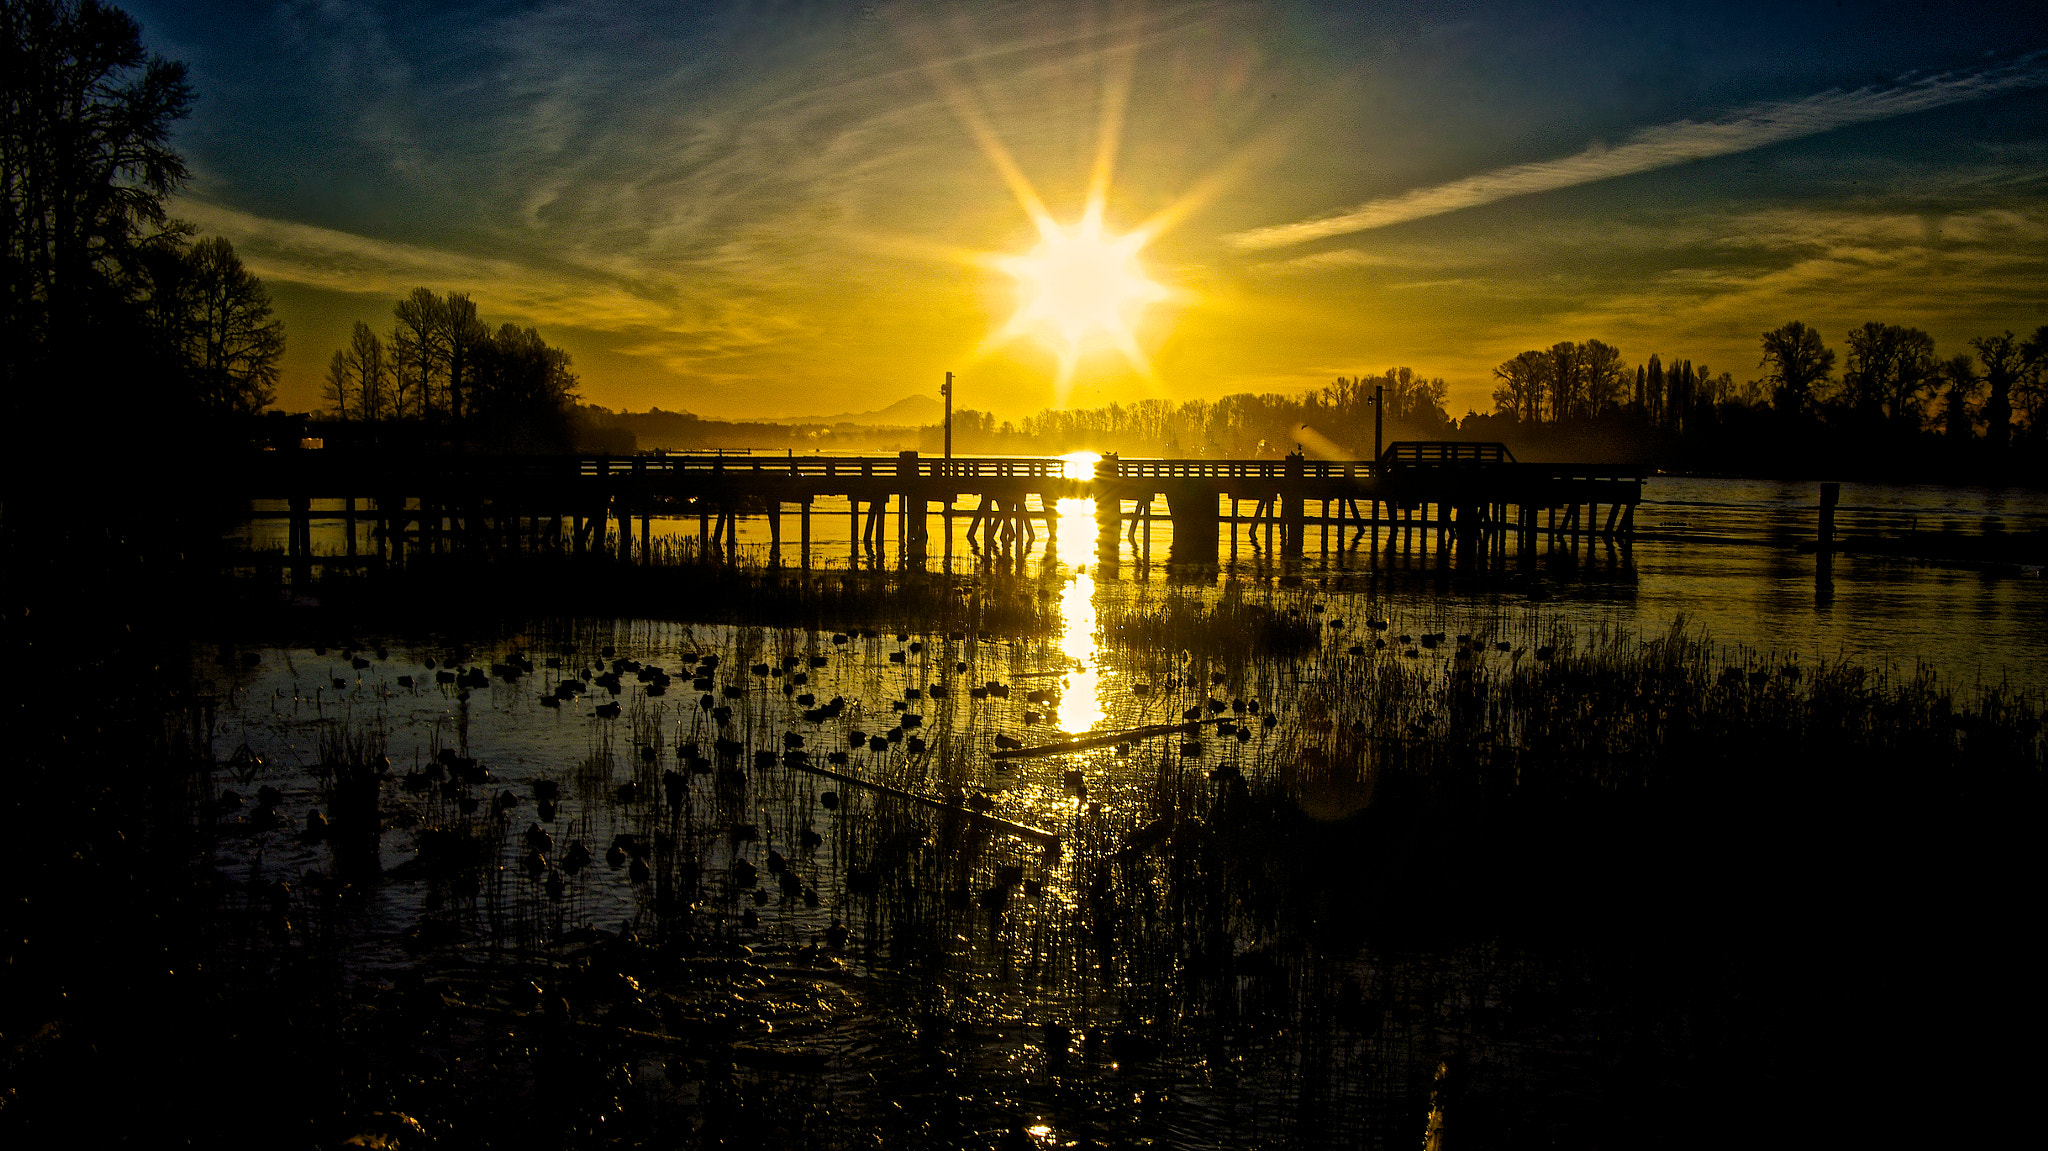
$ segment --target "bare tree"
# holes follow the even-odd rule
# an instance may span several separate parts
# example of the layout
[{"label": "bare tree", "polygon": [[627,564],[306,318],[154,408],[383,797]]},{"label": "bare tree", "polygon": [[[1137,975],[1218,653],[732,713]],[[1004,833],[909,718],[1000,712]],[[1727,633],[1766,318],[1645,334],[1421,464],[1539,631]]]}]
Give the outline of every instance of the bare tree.
[{"label": "bare tree", "polygon": [[449,336],[446,302],[428,288],[418,287],[394,306],[395,325],[389,344],[394,380],[395,402],[400,414],[428,415],[433,411],[437,394],[446,397]]},{"label": "bare tree", "polygon": [[384,344],[366,322],[356,321],[349,346],[335,352],[329,363],[326,393],[339,414],[350,415],[367,422],[376,422],[390,417],[388,356]]},{"label": "bare tree", "polygon": [[98,0],[9,0],[0,6],[0,229],[0,385],[18,407],[11,425],[23,441],[38,433],[40,421],[17,410],[24,405],[72,402],[54,383],[57,371],[75,379],[82,367],[108,370],[108,380],[141,386],[147,375],[134,371],[146,284],[139,265],[155,238],[173,227],[166,214],[166,199],[187,177],[186,165],[169,144],[170,128],[191,106],[184,66],[144,52],[135,20]]},{"label": "bare tree", "polygon": [[329,361],[327,373],[323,386],[323,393],[336,418],[346,418],[357,401],[359,383],[357,374],[346,349],[337,349]]},{"label": "bare tree", "polygon": [[1577,359],[1581,380],[1580,415],[1599,416],[1623,403],[1624,369],[1619,349],[1594,338],[1578,345]]},{"label": "bare tree", "polygon": [[278,376],[277,363],[284,349],[283,324],[273,317],[270,298],[260,279],[249,273],[226,238],[210,237],[193,246],[187,258],[191,271],[188,281],[191,334],[187,354],[192,364],[201,407],[216,413],[256,414],[272,401]]},{"label": "bare tree", "polygon": [[547,345],[534,327],[520,328],[508,322],[476,349],[476,366],[471,394],[471,419],[483,426],[484,438],[501,448],[525,451],[558,451],[570,446],[569,412],[577,396],[578,379],[570,369],[571,358],[566,351]]},{"label": "bare tree", "polygon": [[1845,376],[1852,410],[1872,419],[1881,419],[1902,430],[1919,430],[1924,419],[1924,398],[1936,380],[1933,340],[1925,331],[1869,321],[1848,335],[1849,355]]},{"label": "bare tree", "polygon": [[1982,408],[1987,438],[1993,451],[2002,451],[2009,445],[2014,386],[2022,381],[2028,366],[2028,356],[2009,330],[1997,336],[1974,338],[1970,342],[1984,366],[1984,381],[1989,391]]},{"label": "bare tree", "polygon": [[478,318],[475,305],[465,293],[450,292],[441,311],[442,343],[447,358],[446,379],[447,411],[451,418],[459,421],[465,417],[480,357],[490,341],[490,333]]},{"label": "bare tree", "polygon": [[1492,373],[1499,382],[1492,395],[1496,411],[1533,423],[1541,419],[1541,406],[1548,389],[1549,360],[1542,351],[1528,350],[1497,366]]},{"label": "bare tree", "polygon": [[2012,390],[2021,399],[2027,414],[2026,437],[2037,444],[2048,439],[2048,325],[2042,325],[2021,344],[2021,370]]},{"label": "bare tree", "polygon": [[1758,366],[1770,366],[1772,370],[1764,379],[1773,386],[1772,403],[1781,413],[1797,415],[1808,412],[1820,397],[1820,389],[1829,381],[1837,353],[1825,346],[1818,331],[1799,321],[1793,321],[1762,335],[1763,357]]},{"label": "bare tree", "polygon": [[1967,354],[1957,354],[1941,365],[1942,406],[1941,419],[1945,435],[1952,441],[1966,441],[1973,437],[1974,419],[1970,402],[1981,381],[1976,375],[1972,358]]},{"label": "bare tree", "polygon": [[1572,341],[1562,341],[1552,346],[1548,352],[1549,362],[1545,379],[1549,386],[1549,416],[1554,421],[1562,421],[1577,414],[1581,391],[1580,346]]}]

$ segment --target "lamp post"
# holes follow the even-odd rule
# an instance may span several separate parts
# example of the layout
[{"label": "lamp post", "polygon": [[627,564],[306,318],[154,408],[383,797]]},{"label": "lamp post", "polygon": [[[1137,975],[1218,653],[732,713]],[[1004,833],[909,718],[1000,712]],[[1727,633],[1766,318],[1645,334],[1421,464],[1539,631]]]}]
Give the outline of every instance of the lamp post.
[{"label": "lamp post", "polygon": [[945,401],[944,416],[944,456],[947,462],[949,472],[952,455],[952,406],[954,373],[948,371],[941,391]]}]

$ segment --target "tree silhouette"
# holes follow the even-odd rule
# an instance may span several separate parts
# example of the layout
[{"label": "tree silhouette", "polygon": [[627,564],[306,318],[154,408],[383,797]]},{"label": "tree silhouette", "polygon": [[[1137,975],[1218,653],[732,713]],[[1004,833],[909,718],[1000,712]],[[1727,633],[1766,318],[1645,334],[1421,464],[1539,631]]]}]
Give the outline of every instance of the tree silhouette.
[{"label": "tree silhouette", "polygon": [[1808,412],[1819,397],[1819,388],[1829,381],[1837,353],[1825,346],[1818,331],[1799,321],[1793,321],[1762,335],[1763,357],[1758,366],[1770,366],[1772,370],[1765,380],[1773,386],[1772,403],[1782,414],[1797,415]]},{"label": "tree silhouette", "polygon": [[1540,419],[1542,401],[1548,390],[1549,361],[1543,353],[1531,350],[1523,352],[1496,367],[1492,372],[1499,383],[1492,395],[1496,411],[1534,423]]},{"label": "tree silhouette", "polygon": [[1591,339],[1580,343],[1577,356],[1581,383],[1581,415],[1600,416],[1623,404],[1625,370],[1619,350],[1597,339]]},{"label": "tree silhouette", "polygon": [[2021,346],[2021,368],[2012,391],[2023,399],[2028,416],[2026,430],[2027,439],[2038,445],[2048,441],[2048,325],[2041,325]]},{"label": "tree silhouette", "polygon": [[188,175],[184,162],[168,144],[170,128],[190,107],[184,66],[144,52],[134,19],[95,0],[8,0],[0,9],[0,75],[6,98],[0,102],[0,249],[4,249],[4,283],[0,283],[0,326],[10,333],[0,357],[7,383],[41,383],[59,361],[74,375],[81,357],[102,360],[133,348],[123,329],[136,321],[140,263],[153,238],[168,226],[164,200]]},{"label": "tree silhouette", "polygon": [[446,378],[447,414],[457,422],[463,419],[478,369],[478,362],[490,339],[489,331],[478,318],[476,307],[466,293],[450,292],[439,314],[441,322],[441,345],[447,357]]},{"label": "tree silhouette", "polygon": [[349,416],[369,422],[381,421],[390,415],[388,401],[388,363],[384,344],[366,322],[355,321],[349,346],[335,352],[330,360],[326,385],[326,394],[337,415]]},{"label": "tree silhouette", "polygon": [[249,273],[226,238],[212,237],[197,242],[184,256],[187,265],[185,359],[190,362],[197,401],[204,410],[219,414],[254,415],[274,399],[278,360],[284,348],[283,324],[272,317],[270,297],[259,279]]},{"label": "tree silhouette", "polygon": [[395,325],[389,344],[394,384],[394,415],[425,415],[433,413],[438,392],[445,402],[449,354],[447,303],[429,288],[417,287],[393,307]]},{"label": "tree silhouette", "polygon": [[1869,420],[1884,420],[1900,431],[1918,430],[1923,420],[1922,395],[1933,386],[1936,376],[1932,337],[1922,330],[1868,321],[1848,334],[1847,401],[1853,414]]},{"label": "tree silhouette", "polygon": [[2009,330],[1997,336],[1973,338],[1970,342],[1984,366],[1984,380],[1988,393],[1982,408],[1987,440],[1994,451],[2001,452],[2007,448],[2010,440],[2013,390],[2026,373],[2029,358]]},{"label": "tree silhouette", "polygon": [[561,451],[571,446],[570,411],[577,394],[578,380],[571,370],[569,353],[547,345],[535,329],[507,324],[477,348],[471,416],[480,426],[481,438],[501,449],[524,451]]},{"label": "tree silhouette", "polygon": [[1974,360],[1967,354],[1957,354],[1944,362],[1941,369],[1942,387],[1942,422],[1944,433],[1951,441],[1962,442],[1971,439],[1974,431],[1974,415],[1969,404],[1981,382],[1974,371]]}]

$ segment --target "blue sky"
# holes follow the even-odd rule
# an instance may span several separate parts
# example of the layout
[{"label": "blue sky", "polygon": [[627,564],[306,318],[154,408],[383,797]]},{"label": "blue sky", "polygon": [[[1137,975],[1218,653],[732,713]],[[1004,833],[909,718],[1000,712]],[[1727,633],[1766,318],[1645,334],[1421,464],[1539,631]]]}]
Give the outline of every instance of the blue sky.
[{"label": "blue sky", "polygon": [[[1059,4],[180,3],[129,2],[151,49],[189,63],[199,101],[177,137],[196,173],[177,210],[205,231],[227,235],[271,287],[291,340],[281,405],[313,407],[323,364],[357,318],[388,328],[391,301],[417,284],[470,292],[487,318],[531,324],[574,353],[589,401],[730,417],[876,408],[960,371],[962,403],[1017,417],[1047,405],[1301,388],[1402,363],[1451,380],[1453,408],[1487,408],[1490,367],[1529,346],[1600,337],[1637,362],[1655,352],[1754,377],[1759,332],[1794,318],[1817,325],[1832,343],[1871,318],[1927,328],[1947,355],[1972,335],[2048,324],[2048,21],[2031,5],[1945,5]],[[1144,367],[1109,345],[1086,348],[1063,383],[1055,350],[1031,338],[991,341],[1016,306],[1017,283],[993,263],[1036,242],[1018,180],[1062,223],[1076,219],[1107,156],[1106,228],[1156,227],[1140,258],[1169,295],[1134,322]]]}]

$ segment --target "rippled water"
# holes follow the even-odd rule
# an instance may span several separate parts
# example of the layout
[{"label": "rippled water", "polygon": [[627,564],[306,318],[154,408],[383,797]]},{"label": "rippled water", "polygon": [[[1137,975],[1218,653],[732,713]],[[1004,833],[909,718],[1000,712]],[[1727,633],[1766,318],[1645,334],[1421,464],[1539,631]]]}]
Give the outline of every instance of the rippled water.
[{"label": "rippled water", "polygon": [[[1541,564],[1542,579],[1530,584],[1431,583],[1418,595],[1469,602],[1476,597],[1538,603],[1574,627],[1662,632],[1680,614],[1724,644],[1809,659],[1848,659],[1871,666],[1909,671],[1925,663],[1960,686],[2009,682],[2038,692],[2048,687],[2048,583],[2039,567],[1964,565],[1843,553],[1834,559],[1830,594],[1816,593],[1813,557],[1795,549],[1816,534],[1818,484],[1660,476],[1648,479],[1636,519],[1640,537],[1625,556],[1596,545],[1570,570]],[[1837,536],[1882,536],[1914,531],[2007,535],[2048,530],[2048,496],[2035,491],[1844,483],[1837,513]],[[1063,501],[1054,533],[1039,525],[1035,539],[1000,556],[1004,565],[1038,565],[1051,550],[1079,584],[1067,593],[1071,634],[1089,630],[1082,607],[1113,581],[1165,580],[1173,532],[1160,504],[1151,523],[1149,547],[1126,540],[1117,573],[1096,569],[1092,501]],[[1349,548],[1311,527],[1304,562],[1293,572],[1358,586],[1376,572],[1424,575],[1436,559],[1373,559],[1354,537]],[[876,556],[858,553],[847,516],[822,499],[813,520],[812,564],[820,569],[893,564],[893,549]],[[1278,575],[1262,551],[1265,534],[1247,525],[1213,582]],[[972,510],[962,504],[954,521],[953,568],[966,572],[991,561],[966,537]],[[238,542],[258,551],[282,550],[283,522],[266,519],[238,533]],[[765,559],[769,533],[764,519],[742,520],[739,543],[752,557]],[[656,520],[654,538],[690,542],[699,532],[694,518]],[[315,550],[339,555],[346,545],[338,520],[316,522]],[[942,566],[946,548],[934,519],[931,567]],[[358,524],[358,549],[373,550],[367,521]],[[796,563],[796,547],[785,541],[784,562]]]}]

